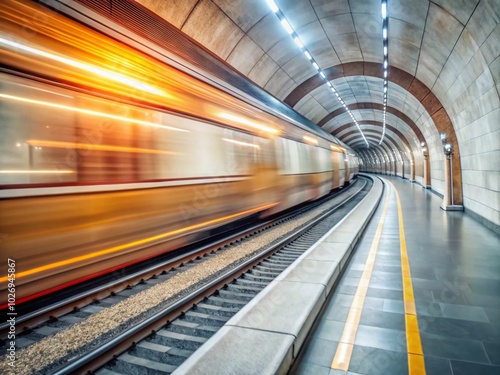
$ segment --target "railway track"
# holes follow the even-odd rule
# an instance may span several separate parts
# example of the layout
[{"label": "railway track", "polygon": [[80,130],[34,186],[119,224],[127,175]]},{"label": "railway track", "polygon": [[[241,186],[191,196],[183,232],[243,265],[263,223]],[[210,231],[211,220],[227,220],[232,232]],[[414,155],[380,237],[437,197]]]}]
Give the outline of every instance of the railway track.
[{"label": "railway track", "polygon": [[[147,317],[135,322],[97,345],[90,345],[72,354],[78,358],[69,361],[62,360],[54,365],[42,369],[41,373],[55,373],[59,374],[80,373],[102,367],[97,374],[113,374],[170,373],[261,290],[343,217],[350,206],[354,206],[369,188],[368,180],[363,179],[346,191],[348,198],[335,197],[338,201],[334,206],[309,223],[265,246],[265,250],[248,256],[235,267],[223,270],[206,282],[196,285],[187,293],[173,301],[169,301]],[[215,247],[208,247],[202,252],[174,259],[175,266],[168,265],[169,272],[158,272],[162,267],[148,271],[151,277],[147,281],[144,275],[137,282],[138,275],[134,275],[137,284],[113,293],[98,303],[91,304],[61,318],[54,318],[46,325],[23,336],[27,340],[38,341],[44,333],[52,334],[61,331],[94,313],[115,305],[148,288],[163,283],[190,268],[194,269],[211,257],[206,255],[215,251]],[[252,239],[252,234],[248,234],[224,238],[222,247],[248,242]],[[253,233],[261,233],[265,228],[269,228],[293,219],[283,217],[276,221],[265,223],[253,229]],[[130,281],[121,280],[117,285],[134,284]],[[317,207],[325,202],[318,202],[313,205]],[[291,215],[296,218],[304,213]]]},{"label": "railway track", "polygon": [[[106,308],[124,298],[139,292],[142,288],[146,288],[145,281],[150,285],[164,281],[178,272],[179,267],[188,267],[201,261],[206,257],[224,248],[238,243],[274,226],[281,224],[305,213],[319,206],[352,188],[352,184],[346,189],[333,193],[328,196],[293,211],[265,221],[250,226],[243,224],[239,227],[224,232],[199,243],[194,244],[182,249],[159,256],[139,264],[103,276],[51,295],[37,299],[16,307],[17,316],[16,323],[16,331],[30,334],[33,328],[49,322],[54,322],[60,317],[73,312],[80,312],[79,316],[85,316],[99,310],[99,307],[87,309],[85,307],[101,300]],[[0,344],[6,340],[10,325],[1,321],[0,326]],[[65,326],[64,319],[60,321],[59,326]],[[75,319],[69,319],[68,325],[74,323]],[[129,290],[118,295],[122,290]],[[21,340],[22,345],[25,340]]]}]

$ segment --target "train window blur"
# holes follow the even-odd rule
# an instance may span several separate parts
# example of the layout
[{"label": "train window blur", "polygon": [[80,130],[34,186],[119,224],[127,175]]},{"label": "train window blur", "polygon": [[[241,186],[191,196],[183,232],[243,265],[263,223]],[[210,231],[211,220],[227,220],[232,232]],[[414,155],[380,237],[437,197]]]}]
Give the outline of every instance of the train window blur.
[{"label": "train window blur", "polygon": [[316,172],[325,172],[332,171],[332,152],[329,150],[321,148],[317,147],[319,148],[316,148],[318,155],[319,168]]},{"label": "train window blur", "polygon": [[277,156],[278,164],[279,162],[280,173],[284,175],[313,173],[326,172],[331,171],[333,166],[332,157],[332,153],[330,150],[299,142],[288,139],[276,139]]},{"label": "train window blur", "polygon": [[0,185],[59,183],[107,183],[237,175],[249,175],[252,167],[260,159],[259,137],[192,119],[103,99],[80,93],[5,74],[0,74],[1,115],[0,128],[2,136],[0,143],[3,157],[0,161]]},{"label": "train window blur", "polygon": [[309,173],[314,172],[315,161],[313,158],[312,152],[314,148],[314,147],[307,144],[302,143],[298,143],[299,148],[299,152],[301,156],[300,161],[300,173]]}]

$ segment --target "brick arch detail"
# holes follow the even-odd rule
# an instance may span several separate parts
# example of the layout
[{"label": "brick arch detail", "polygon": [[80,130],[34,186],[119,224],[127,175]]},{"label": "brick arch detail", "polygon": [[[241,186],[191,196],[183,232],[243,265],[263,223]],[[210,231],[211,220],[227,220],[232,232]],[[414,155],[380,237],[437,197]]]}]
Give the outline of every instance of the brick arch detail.
[{"label": "brick arch detail", "polygon": [[[400,111],[392,107],[387,107],[387,112],[393,114],[399,118],[403,121],[413,130],[420,142],[424,141],[423,135],[417,125],[406,115]],[[383,105],[376,103],[356,103],[348,106],[350,110],[371,109],[383,111]],[[329,121],[340,114],[345,112],[344,108],[340,108],[332,112],[324,117],[318,124],[318,125],[322,127]],[[346,125],[342,125],[342,126],[334,130],[332,134],[337,133],[337,129],[343,128]],[[363,123],[363,121],[358,121],[359,124]],[[369,121],[369,123],[373,123],[375,121]],[[350,123],[348,124],[354,125],[354,123]],[[380,122],[376,122],[381,124]]]},{"label": "brick arch detail", "polygon": [[[461,172],[460,153],[458,142],[454,128],[450,118],[442,104],[439,100],[428,87],[414,76],[394,66],[389,66],[388,80],[402,87],[414,96],[424,107],[435,124],[437,132],[447,132],[447,141],[453,146],[452,161],[454,166],[453,171],[453,181],[455,204],[462,205],[463,201]],[[381,63],[365,62],[350,62],[352,63],[341,64],[324,69],[325,74],[330,81],[339,78],[343,78],[351,76],[368,76],[383,79],[383,67]],[[283,101],[293,108],[302,98],[313,90],[325,83],[325,82],[318,73],[303,82],[294,89]],[[423,138],[416,136],[421,140],[423,141]]]}]

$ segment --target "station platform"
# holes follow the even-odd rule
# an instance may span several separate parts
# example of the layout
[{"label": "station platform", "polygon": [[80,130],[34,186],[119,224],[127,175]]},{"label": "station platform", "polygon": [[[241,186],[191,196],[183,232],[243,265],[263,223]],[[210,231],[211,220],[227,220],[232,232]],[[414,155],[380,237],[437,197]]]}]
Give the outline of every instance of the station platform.
[{"label": "station platform", "polygon": [[500,374],[500,237],[464,213],[440,210],[441,199],[430,191],[400,178],[372,175],[375,181],[373,191],[351,213],[238,313],[215,335],[176,370],[173,374],[273,374],[328,375],[429,374],[427,375]]},{"label": "station platform", "polygon": [[406,180],[383,177],[388,183],[380,205],[357,246],[349,263],[317,322],[316,327],[290,374],[332,375],[343,374],[383,375],[396,374],[458,375],[467,374],[500,374],[500,237],[462,212],[446,212],[440,209],[441,199],[432,193]]}]

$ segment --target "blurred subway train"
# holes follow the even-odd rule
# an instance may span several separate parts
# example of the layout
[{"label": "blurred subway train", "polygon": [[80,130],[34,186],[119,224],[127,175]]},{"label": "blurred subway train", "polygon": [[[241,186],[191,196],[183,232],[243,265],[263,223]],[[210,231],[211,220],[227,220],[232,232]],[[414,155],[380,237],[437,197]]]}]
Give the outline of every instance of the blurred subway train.
[{"label": "blurred subway train", "polygon": [[7,0],[0,3],[0,199],[0,309],[5,308],[7,299],[7,258],[15,260],[17,302],[21,303],[88,278],[173,250],[208,235],[209,231],[245,217],[264,217],[327,194],[349,182],[358,172],[358,158],[348,147],[332,137],[313,132],[247,103],[135,49],[72,20],[32,2]]}]

